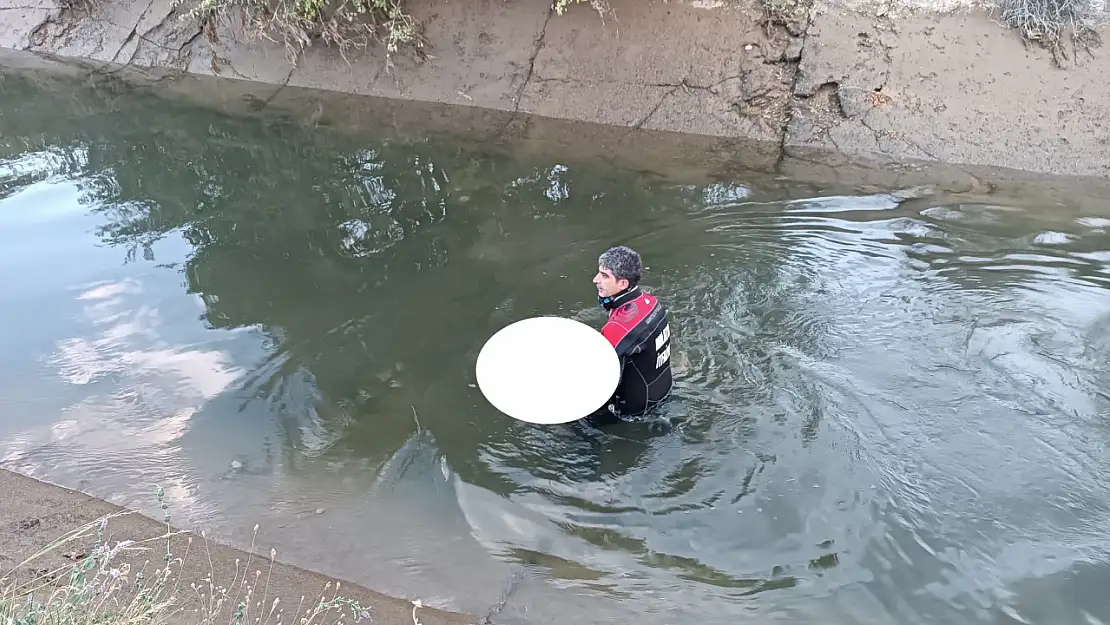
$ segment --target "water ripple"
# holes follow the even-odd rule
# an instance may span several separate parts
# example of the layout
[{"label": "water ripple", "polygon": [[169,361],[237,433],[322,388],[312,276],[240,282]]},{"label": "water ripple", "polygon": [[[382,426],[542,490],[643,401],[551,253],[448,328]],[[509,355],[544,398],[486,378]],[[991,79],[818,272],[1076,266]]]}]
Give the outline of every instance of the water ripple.
[{"label": "water ripple", "polygon": [[[475,155],[435,142],[324,147],[322,136],[204,119],[194,125],[143,123],[112,113],[97,128],[50,140],[4,139],[19,154],[0,162],[0,258],[0,286],[9,296],[2,339],[15,360],[3,363],[3,465],[146,508],[154,482],[165,484],[184,507],[185,522],[229,528],[265,520],[294,561],[392,592],[478,613],[501,601],[500,623],[538,619],[643,622],[936,623],[1069,622],[1110,616],[1102,591],[1076,591],[1108,580],[1110,393],[1110,252],[1106,218],[1015,200],[932,195],[922,188],[872,194],[826,191],[760,178],[703,185],[672,185],[655,176],[498,155]],[[637,247],[647,260],[646,285],[671,307],[676,390],[657,421],[618,425],[598,435],[513,422],[490,410],[473,384],[473,360],[487,335],[518,317],[556,312],[596,325],[603,319],[588,285],[598,252],[618,240]],[[38,119],[38,99],[13,98],[5,124]]]}]

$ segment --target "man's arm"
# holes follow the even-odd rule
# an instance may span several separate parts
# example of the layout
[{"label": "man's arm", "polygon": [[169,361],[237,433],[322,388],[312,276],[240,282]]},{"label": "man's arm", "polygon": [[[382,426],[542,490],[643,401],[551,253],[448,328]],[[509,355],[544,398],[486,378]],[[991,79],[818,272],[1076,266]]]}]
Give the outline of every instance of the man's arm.
[{"label": "man's arm", "polygon": [[613,347],[617,354],[620,365],[622,377],[627,360],[626,354],[622,354],[618,346],[621,340],[626,334],[625,332],[611,323],[608,323],[603,327],[601,332]]},{"label": "man's arm", "polygon": [[610,321],[605,324],[601,330],[603,335],[615,349],[618,345],[620,341],[626,333],[618,324]]},{"label": "man's arm", "polygon": [[629,351],[631,346],[631,342],[624,340],[629,336],[630,328],[625,325],[615,321],[608,321],[602,329],[601,332],[610,343],[616,351],[622,362],[622,366],[626,357],[630,355]]},{"label": "man's arm", "polygon": [[[610,321],[605,324],[601,330],[601,334],[606,338],[613,347],[617,354],[620,368],[620,378],[623,379],[625,369],[628,359],[619,351],[618,346],[622,339],[627,335],[627,331],[623,327],[616,323]],[[619,401],[617,394],[619,391],[619,385],[615,392],[606,403],[605,409],[610,417],[615,416],[616,407]]]},{"label": "man's arm", "polygon": [[615,322],[607,322],[602,328],[601,332],[614,348],[618,356],[622,377],[627,361],[626,354],[620,352],[619,345],[624,337],[627,336],[627,330]]}]

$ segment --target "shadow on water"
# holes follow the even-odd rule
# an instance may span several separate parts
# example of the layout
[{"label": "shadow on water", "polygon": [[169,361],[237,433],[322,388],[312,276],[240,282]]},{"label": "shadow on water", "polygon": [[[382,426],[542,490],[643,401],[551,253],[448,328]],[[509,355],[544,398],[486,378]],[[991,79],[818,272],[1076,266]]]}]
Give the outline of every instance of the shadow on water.
[{"label": "shadow on water", "polygon": [[[1107,577],[1107,462],[1110,219],[1023,199],[924,196],[912,190],[869,195],[739,173],[732,181],[692,185],[654,174],[463,150],[447,142],[328,135],[277,121],[231,119],[150,98],[38,87],[8,78],[0,92],[0,283],[7,296],[0,334],[12,357],[1,365],[3,465],[147,510],[155,484],[166,484],[183,522],[206,525],[240,544],[255,521],[290,560],[387,591],[509,622],[563,622],[575,610],[596,620],[732,622],[741,613],[768,622],[1055,622],[1110,618],[1097,582]],[[615,242],[636,246],[648,264],[647,287],[668,301],[674,317],[676,392],[659,422],[618,426],[595,435],[512,422],[491,410],[473,384],[473,362],[486,337],[514,319],[553,312],[601,325],[589,282],[598,253]]]}]

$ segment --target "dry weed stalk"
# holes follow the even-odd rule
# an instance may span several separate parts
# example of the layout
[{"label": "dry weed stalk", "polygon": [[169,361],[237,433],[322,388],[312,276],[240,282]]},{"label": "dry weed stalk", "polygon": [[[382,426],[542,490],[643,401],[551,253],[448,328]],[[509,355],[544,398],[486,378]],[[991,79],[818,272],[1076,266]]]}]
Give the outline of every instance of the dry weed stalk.
[{"label": "dry weed stalk", "polygon": [[[185,534],[171,529],[166,512],[166,533],[151,538],[108,543],[103,536],[110,520],[133,513],[123,512],[104,517],[65,533],[0,576],[0,625],[161,625],[186,621],[191,625],[337,625],[371,618],[370,609],[339,595],[340,583],[335,583],[331,598],[324,597],[333,587],[329,581],[315,603],[306,605],[303,595],[293,614],[287,616],[279,598],[269,598],[270,582],[277,554],[272,548],[264,580],[260,569],[250,574],[258,528],[255,524],[249,557],[241,567],[237,558],[233,578],[227,586],[219,584],[207,538],[202,532],[207,561],[200,566],[208,572],[199,580],[187,581],[182,578],[190,557],[195,557],[192,535],[186,538],[185,553],[177,558],[171,551],[172,538]],[[133,561],[162,541],[166,542],[161,564],[148,574],[151,561],[146,559],[136,568]],[[52,568],[39,566],[50,556],[63,554],[76,562]],[[92,547],[83,552],[62,550],[96,536]],[[158,497],[164,512],[167,508],[161,488]]]}]

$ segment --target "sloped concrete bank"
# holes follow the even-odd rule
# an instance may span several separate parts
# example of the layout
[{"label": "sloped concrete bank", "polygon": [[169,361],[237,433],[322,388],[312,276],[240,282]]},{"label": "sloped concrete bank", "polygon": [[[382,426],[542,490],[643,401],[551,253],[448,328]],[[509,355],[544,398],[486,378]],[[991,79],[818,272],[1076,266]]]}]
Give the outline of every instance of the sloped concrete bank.
[{"label": "sloped concrete bank", "polygon": [[[27,565],[15,568],[26,558],[73,531],[107,517],[124,514],[109,520],[103,541],[114,546],[118,541],[136,541],[135,556],[121,558],[114,565],[130,564],[133,571],[139,571],[145,561],[150,576],[166,549],[166,524],[81,493],[0,469],[0,576],[18,584],[37,578],[40,585],[49,571],[66,571],[86,556],[94,545],[91,539],[76,540],[48,552]],[[174,528],[170,549],[183,562],[173,565],[182,591],[194,583],[204,591],[208,580],[231,589],[256,569],[266,575],[266,599],[262,613],[264,622],[300,622],[293,614],[300,604],[302,617],[322,598],[329,600],[336,596],[355,601],[370,612],[359,621],[381,625],[412,625],[415,615],[423,625],[465,625],[481,622],[477,617],[424,607],[414,611],[411,601],[391,598],[343,580],[337,591],[336,580],[280,562],[269,568],[271,546],[280,552],[281,545],[271,543],[263,530],[252,554],[238,550]],[[196,593],[178,592],[180,613],[170,614],[169,625],[190,625],[231,619],[234,608],[229,605],[219,614],[210,614],[211,609],[196,599]],[[341,622],[352,623],[351,610],[344,607],[313,620],[319,625],[331,625]],[[282,606],[282,615],[265,613],[272,604]],[[176,508],[170,502],[171,521]],[[65,574],[55,576],[65,580]]]},{"label": "sloped concrete bank", "polygon": [[[361,104],[293,87],[414,102],[458,105],[475,110],[430,116],[471,119],[470,129],[510,140],[545,140],[572,149],[627,155],[646,162],[645,141],[703,154],[702,159],[801,178],[873,179],[877,172],[905,183],[928,166],[929,177],[982,182],[983,166],[1003,180],[1023,176],[1006,170],[1081,176],[1097,182],[1110,174],[1110,82],[1110,52],[1101,48],[1074,55],[1070,67],[1057,67],[1048,51],[1025,45],[1014,31],[1002,28],[980,9],[940,13],[893,4],[847,6],[844,0],[817,0],[788,19],[768,20],[758,0],[683,1],[611,0],[612,13],[603,19],[587,3],[555,16],[548,0],[413,0],[407,5],[423,25],[433,59],[418,62],[401,54],[388,69],[379,48],[345,54],[317,44],[293,67],[280,44],[245,38],[233,23],[203,23],[187,15],[188,3],[171,0],[0,0],[0,47],[34,53],[41,59],[79,59],[86,68],[157,85],[160,92],[254,113],[273,107],[311,123],[358,124]],[[27,65],[7,54],[3,66]],[[588,127],[552,124],[551,120],[592,124]],[[182,77],[219,77],[208,84]],[[650,156],[668,154],[653,147]]]}]

